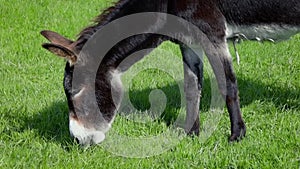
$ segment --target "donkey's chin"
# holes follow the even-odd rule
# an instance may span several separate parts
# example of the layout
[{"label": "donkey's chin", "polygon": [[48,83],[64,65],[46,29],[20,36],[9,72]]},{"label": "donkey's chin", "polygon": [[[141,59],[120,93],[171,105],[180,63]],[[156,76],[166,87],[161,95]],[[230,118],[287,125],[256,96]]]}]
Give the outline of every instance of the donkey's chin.
[{"label": "donkey's chin", "polygon": [[94,129],[90,129],[86,128],[76,120],[70,120],[69,127],[71,136],[75,138],[79,144],[83,146],[87,146],[101,143],[105,138],[105,132],[109,129],[107,129],[104,131],[98,131]]}]

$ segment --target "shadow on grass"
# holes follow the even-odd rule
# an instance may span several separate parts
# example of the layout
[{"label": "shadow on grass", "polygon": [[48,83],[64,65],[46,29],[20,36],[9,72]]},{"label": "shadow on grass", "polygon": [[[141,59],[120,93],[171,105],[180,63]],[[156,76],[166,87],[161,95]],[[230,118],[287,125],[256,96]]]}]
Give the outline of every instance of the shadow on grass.
[{"label": "shadow on grass", "polygon": [[61,101],[59,102],[55,102],[51,104],[51,106],[45,108],[39,111],[39,112],[32,116],[27,117],[24,119],[26,127],[31,130],[35,130],[40,136],[42,138],[47,140],[56,142],[66,149],[73,141],[70,136],[69,132],[68,123],[68,113],[67,102],[65,101]]},{"label": "shadow on grass", "polygon": [[266,84],[264,84],[260,81],[254,81],[251,79],[244,78],[242,77],[238,77],[239,95],[240,97],[241,107],[248,105],[252,103],[257,100],[263,102],[272,102],[278,110],[300,110],[300,90],[299,88],[295,89],[291,89],[287,87],[278,87],[274,84],[270,85]]},{"label": "shadow on grass", "polygon": [[[68,145],[73,142],[69,134],[68,123],[68,112],[67,103],[65,102],[55,102],[50,106],[43,109],[32,117],[25,117],[24,126],[37,131],[40,136],[48,140],[57,142],[67,149]],[[275,106],[280,110],[293,109],[300,110],[300,90],[294,90],[287,88],[280,88],[273,86],[265,85],[259,82],[249,80],[241,78],[238,78],[240,97],[242,107],[248,105],[257,100],[264,101],[272,101]],[[162,115],[162,120],[168,124],[175,120],[177,116],[174,110],[182,108],[180,102],[181,96],[177,84],[174,83],[163,87],[161,89],[165,94],[168,100],[165,111]],[[140,110],[149,110],[150,104],[148,99],[149,93],[154,89],[148,88],[147,89],[138,91],[130,91],[130,97],[134,107]],[[210,86],[209,79],[204,79],[204,90],[201,101],[201,112],[209,110],[210,98]]]},{"label": "shadow on grass", "polygon": [[[300,109],[300,89],[295,90],[288,88],[280,88],[273,85],[266,85],[259,81],[254,81],[246,78],[238,77],[238,82],[239,92],[241,107],[246,106],[258,100],[264,102],[271,102],[275,105],[277,109],[283,110],[292,109]],[[165,94],[167,98],[167,104],[166,109],[180,109],[180,99],[181,97],[178,86],[174,83],[164,87],[160,88]],[[148,89],[137,91],[132,91],[130,94],[130,98],[133,104],[137,109],[145,111],[150,108],[150,104],[148,98],[149,94],[154,89],[146,88]],[[201,111],[205,112],[209,110],[211,101],[211,85],[209,79],[204,79],[204,87],[202,91],[202,94],[200,106]]]}]

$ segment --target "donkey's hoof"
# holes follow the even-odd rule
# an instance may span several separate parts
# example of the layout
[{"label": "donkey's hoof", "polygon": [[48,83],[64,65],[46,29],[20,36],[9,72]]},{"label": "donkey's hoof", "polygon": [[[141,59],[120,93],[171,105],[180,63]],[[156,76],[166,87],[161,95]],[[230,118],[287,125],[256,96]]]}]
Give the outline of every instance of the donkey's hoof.
[{"label": "donkey's hoof", "polygon": [[192,129],[194,130],[186,131],[186,133],[187,135],[192,137],[197,136],[199,136],[200,132],[199,129]]},{"label": "donkey's hoof", "polygon": [[246,127],[244,123],[238,127],[240,128],[234,132],[232,132],[231,136],[229,138],[229,142],[240,141],[244,136],[245,138],[246,132]]}]

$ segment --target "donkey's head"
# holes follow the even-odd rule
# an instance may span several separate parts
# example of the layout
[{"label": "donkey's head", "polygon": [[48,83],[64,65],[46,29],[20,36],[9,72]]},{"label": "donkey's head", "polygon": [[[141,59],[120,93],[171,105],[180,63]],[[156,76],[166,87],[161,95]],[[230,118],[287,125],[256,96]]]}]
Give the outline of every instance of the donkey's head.
[{"label": "donkey's head", "polygon": [[[80,144],[84,145],[93,144],[97,144],[103,141],[105,137],[105,134],[109,129],[113,120],[114,115],[111,113],[105,114],[101,113],[95,109],[95,106],[101,106],[107,109],[107,107],[111,107],[109,111],[113,112],[115,108],[113,104],[108,105],[100,104],[99,103],[100,96],[97,101],[98,103],[91,105],[92,100],[91,95],[96,93],[94,88],[102,84],[93,84],[87,83],[84,76],[80,80],[81,83],[74,88],[74,68],[81,65],[78,62],[80,50],[78,47],[78,42],[70,40],[62,36],[57,33],[50,31],[42,31],[41,34],[51,42],[49,43],[44,43],[42,46],[49,51],[67,60],[64,77],[64,88],[68,103],[69,111],[69,127],[70,133]],[[110,87],[110,84],[103,84],[103,86]],[[105,104],[109,104],[106,99]]]}]

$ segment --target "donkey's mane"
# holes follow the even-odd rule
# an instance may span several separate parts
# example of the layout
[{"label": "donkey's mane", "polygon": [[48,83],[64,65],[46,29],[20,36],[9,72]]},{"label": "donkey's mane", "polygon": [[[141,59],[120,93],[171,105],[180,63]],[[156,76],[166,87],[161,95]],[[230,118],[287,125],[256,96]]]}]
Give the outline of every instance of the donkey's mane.
[{"label": "donkey's mane", "polygon": [[83,29],[78,35],[77,43],[78,45],[81,44],[80,47],[85,44],[86,41],[92,37],[95,32],[115,18],[122,7],[123,8],[129,1],[133,1],[131,0],[120,0],[118,1],[113,3],[113,5],[104,10],[104,11],[93,20],[94,23],[91,25]]}]

